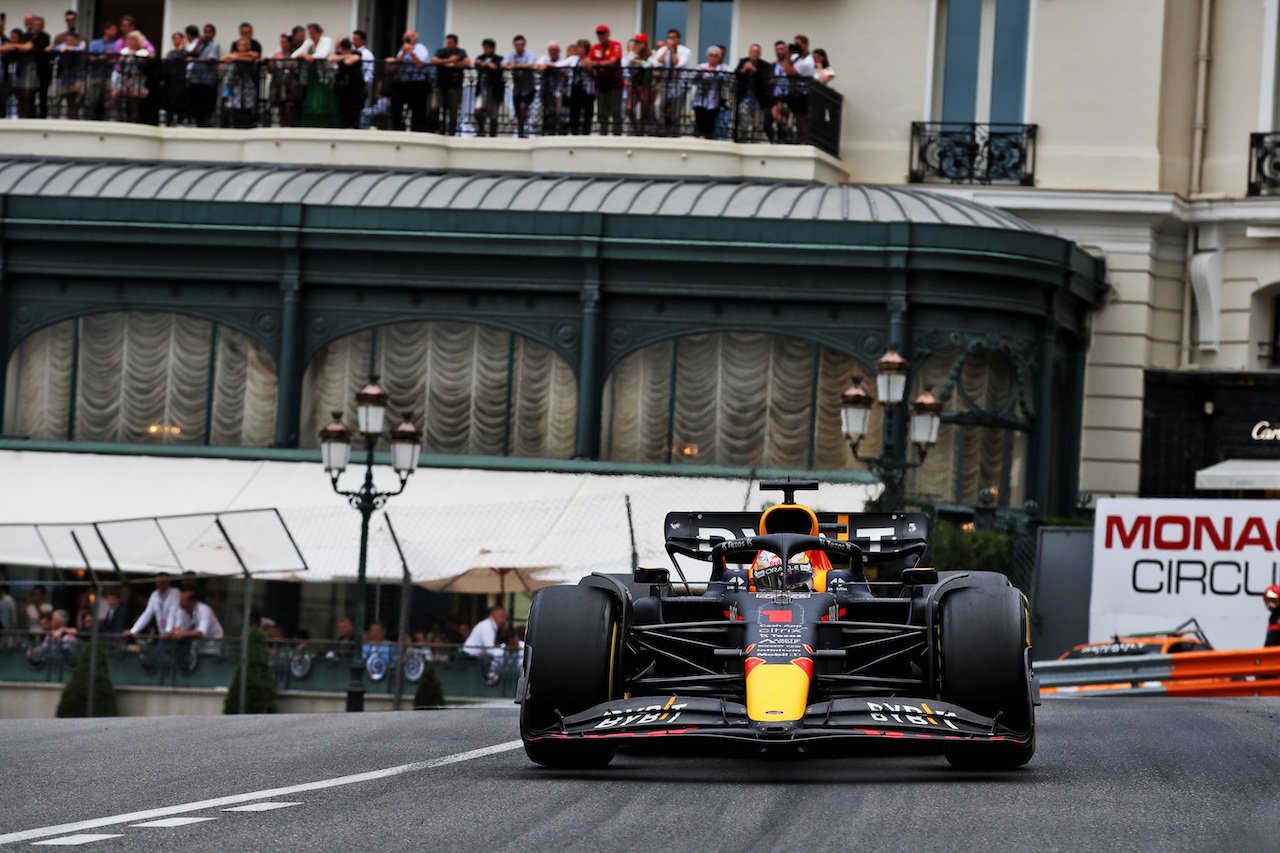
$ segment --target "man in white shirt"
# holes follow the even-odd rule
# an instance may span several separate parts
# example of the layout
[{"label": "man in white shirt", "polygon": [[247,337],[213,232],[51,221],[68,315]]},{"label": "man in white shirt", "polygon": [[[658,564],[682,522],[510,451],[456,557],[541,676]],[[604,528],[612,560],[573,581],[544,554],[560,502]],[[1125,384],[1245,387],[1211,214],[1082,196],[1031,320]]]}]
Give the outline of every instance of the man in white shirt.
[{"label": "man in white shirt", "polygon": [[569,68],[576,64],[577,57],[571,57],[575,61],[569,62],[570,58],[562,58],[560,44],[552,40],[547,47],[547,53],[538,59],[536,68],[541,74],[542,132],[545,136],[558,134],[567,86],[568,73],[561,69]]},{"label": "man in white shirt", "polygon": [[363,78],[367,89],[373,82],[376,58],[372,51],[367,47],[367,34],[362,30],[353,30],[351,37],[352,45],[361,58]]},{"label": "man in white shirt", "polygon": [[497,606],[492,608],[488,616],[476,624],[468,636],[462,648],[463,653],[475,656],[492,653],[494,649],[502,644],[502,635],[505,628],[505,611],[503,607]]},{"label": "man in white shirt", "polygon": [[197,601],[195,591],[185,589],[181,594],[173,629],[166,636],[181,640],[191,640],[199,643],[198,650],[203,653],[218,653],[220,646],[219,642],[224,636],[224,631],[213,610],[207,603]]},{"label": "man in white shirt", "polygon": [[494,656],[500,654],[499,648],[504,641],[505,621],[505,611],[502,606],[493,607],[488,616],[476,624],[468,636],[461,650],[463,654],[479,659],[481,674],[492,684],[495,680],[490,673]]},{"label": "man in white shirt", "polygon": [[679,122],[684,110],[684,104],[687,85],[686,73],[692,66],[692,51],[681,43],[681,32],[672,28],[667,34],[665,42],[661,43],[653,58],[660,81],[658,96],[658,112],[661,117],[663,135],[680,136]]},{"label": "man in white shirt", "polygon": [[179,606],[179,591],[171,586],[170,575],[166,572],[159,572],[156,579],[156,588],[150,595],[145,609],[130,629],[122,632],[127,636],[141,632],[153,621],[159,634],[164,634],[172,630],[174,619]]}]

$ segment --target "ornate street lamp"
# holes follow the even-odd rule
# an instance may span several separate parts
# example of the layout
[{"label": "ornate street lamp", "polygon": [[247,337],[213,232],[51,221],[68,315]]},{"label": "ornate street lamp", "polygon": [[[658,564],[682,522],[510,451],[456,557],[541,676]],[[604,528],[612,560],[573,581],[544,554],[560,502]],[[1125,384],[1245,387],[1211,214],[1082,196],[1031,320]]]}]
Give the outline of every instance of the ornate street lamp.
[{"label": "ornate street lamp", "polygon": [[365,439],[366,469],[363,485],[356,491],[345,491],[338,488],[338,479],[349,462],[351,432],[341,421],[341,412],[334,412],[334,421],[319,432],[325,471],[330,477],[334,491],[347,498],[350,505],[361,513],[362,523],[356,589],[356,608],[353,637],[356,648],[352,656],[346,711],[362,711],[364,702],[364,668],[360,653],[365,625],[366,576],[369,526],[373,512],[383,507],[387,499],[402,492],[409,477],[418,466],[423,433],[413,424],[410,416],[406,414],[402,422],[391,431],[392,466],[400,481],[399,489],[392,492],[377,492],[373,484],[374,449],[385,425],[386,406],[390,396],[378,384],[376,374],[356,396],[358,427]]},{"label": "ornate street lamp", "polygon": [[[881,510],[889,512],[900,510],[903,502],[902,483],[906,471],[922,464],[930,448],[936,443],[941,419],[942,403],[927,389],[908,405],[903,402],[910,365],[896,350],[896,345],[890,344],[888,350],[876,363],[876,380],[880,403],[884,408],[884,425],[882,431],[882,448],[880,456],[862,456],[858,447],[866,434],[874,401],[862,386],[860,377],[852,376],[852,383],[842,394],[840,400],[843,431],[854,457],[876,471],[885,487],[880,500]],[[896,417],[905,413],[910,415],[910,440],[916,447],[919,459],[914,462],[908,460],[898,451],[894,428]]]}]

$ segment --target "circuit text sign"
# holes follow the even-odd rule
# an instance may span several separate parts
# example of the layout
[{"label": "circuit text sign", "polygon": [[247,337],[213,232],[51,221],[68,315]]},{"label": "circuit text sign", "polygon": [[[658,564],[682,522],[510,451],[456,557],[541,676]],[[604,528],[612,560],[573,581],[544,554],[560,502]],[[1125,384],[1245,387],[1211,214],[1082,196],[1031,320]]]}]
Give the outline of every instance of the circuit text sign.
[{"label": "circuit text sign", "polygon": [[1100,641],[1121,633],[1167,630],[1194,616],[1217,649],[1260,647],[1264,641],[1267,617],[1261,593],[1280,578],[1280,501],[1164,499],[1103,499],[1098,502],[1094,540],[1093,578],[1090,611],[1090,641]]}]

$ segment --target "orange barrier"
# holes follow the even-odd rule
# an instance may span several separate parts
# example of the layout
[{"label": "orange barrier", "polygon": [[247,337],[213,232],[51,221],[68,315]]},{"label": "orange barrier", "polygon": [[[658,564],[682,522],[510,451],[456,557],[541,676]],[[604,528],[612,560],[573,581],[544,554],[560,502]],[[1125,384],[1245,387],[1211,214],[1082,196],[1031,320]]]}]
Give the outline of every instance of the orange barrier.
[{"label": "orange barrier", "polygon": [[1077,695],[1130,694],[1202,697],[1280,696],[1280,647],[1262,649],[1192,652],[1164,655],[1139,656],[1111,662],[1095,661],[1084,664],[1074,661],[1057,661],[1036,664],[1041,680],[1050,683],[1040,688],[1043,694],[1073,694]]}]

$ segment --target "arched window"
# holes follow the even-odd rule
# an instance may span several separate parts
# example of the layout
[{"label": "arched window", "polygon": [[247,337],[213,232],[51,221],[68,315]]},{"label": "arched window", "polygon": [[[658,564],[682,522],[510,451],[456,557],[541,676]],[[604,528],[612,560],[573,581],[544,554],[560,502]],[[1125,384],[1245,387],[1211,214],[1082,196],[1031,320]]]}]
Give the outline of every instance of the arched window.
[{"label": "arched window", "polygon": [[275,368],[265,349],[244,334],[210,321],[177,314],[145,312],[115,312],[81,317],[41,329],[23,341],[9,361],[4,432],[36,439],[234,446],[268,446],[274,437],[277,380]]},{"label": "arched window", "polygon": [[914,379],[915,395],[928,388],[946,401],[937,444],[929,453],[923,465],[912,472],[908,480],[908,493],[919,501],[975,505],[983,489],[991,489],[999,506],[1021,508],[1025,498],[1029,422],[1026,416],[1029,382],[1025,370],[1004,352],[990,349],[951,350],[930,358],[922,364]]},{"label": "arched window", "polygon": [[[839,396],[855,373],[867,377],[871,372],[851,357],[809,341],[755,332],[727,332],[692,335],[653,344],[626,356],[611,373],[605,385],[602,409],[602,458],[623,461],[821,469],[830,470],[858,468],[841,433]],[[875,408],[867,441],[879,447],[880,407]]]},{"label": "arched window", "polygon": [[343,411],[348,422],[354,423],[354,395],[374,372],[391,396],[391,415],[411,414],[424,429],[424,451],[435,453],[571,458],[574,452],[577,411],[577,382],[569,365],[548,347],[521,335],[481,325],[449,322],[415,322],[389,325],[347,336],[325,346],[311,362],[304,377],[301,445],[315,448],[318,428],[329,421],[332,411]]}]

